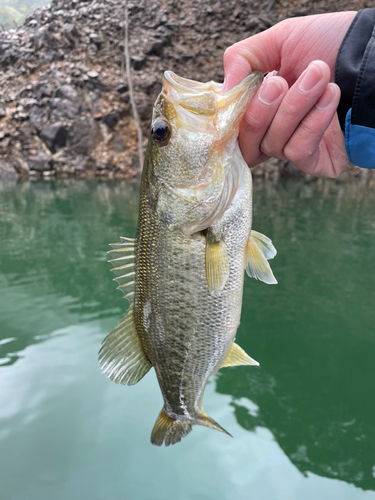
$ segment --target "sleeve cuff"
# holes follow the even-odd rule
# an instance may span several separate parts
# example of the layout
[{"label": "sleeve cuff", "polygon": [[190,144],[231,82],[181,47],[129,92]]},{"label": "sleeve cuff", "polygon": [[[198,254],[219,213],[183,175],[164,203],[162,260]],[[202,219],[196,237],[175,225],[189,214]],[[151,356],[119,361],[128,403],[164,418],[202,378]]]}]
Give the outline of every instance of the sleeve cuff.
[{"label": "sleeve cuff", "polygon": [[355,165],[362,167],[362,168],[375,169],[375,129],[373,128],[351,123],[351,116],[352,110],[350,109],[346,115],[345,126],[345,143],[346,151],[350,161]]},{"label": "sleeve cuff", "polygon": [[374,88],[375,74],[375,66],[374,62],[375,58],[375,8],[359,10],[344,38],[339,50],[337,57],[335,71],[335,81],[339,86],[341,90],[341,96],[339,105],[337,110],[341,128],[344,129],[346,116],[350,108],[352,108],[352,122],[356,124],[375,128],[375,92]]}]

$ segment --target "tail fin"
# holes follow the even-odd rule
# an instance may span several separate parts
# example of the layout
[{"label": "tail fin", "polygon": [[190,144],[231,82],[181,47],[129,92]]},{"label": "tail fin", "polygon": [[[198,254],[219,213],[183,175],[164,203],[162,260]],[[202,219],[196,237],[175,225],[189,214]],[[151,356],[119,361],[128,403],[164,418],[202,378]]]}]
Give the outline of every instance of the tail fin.
[{"label": "tail fin", "polygon": [[230,434],[204,412],[203,411],[198,419],[190,420],[177,420],[167,415],[163,407],[160,413],[151,434],[151,443],[160,447],[163,443],[167,446],[175,444],[181,441],[181,439],[189,434],[192,429],[192,425],[196,424],[212,428],[222,432],[232,437]]},{"label": "tail fin", "polygon": [[164,442],[166,447],[167,446],[180,442],[182,438],[186,436],[190,432],[192,428],[192,422],[187,420],[178,420],[174,419],[166,414],[164,408],[163,408],[160,413],[152,431],[151,436],[151,443],[160,447]]},{"label": "tail fin", "polygon": [[227,435],[231,437],[234,437],[222,427],[214,420],[210,417],[203,411],[198,419],[194,421],[194,423],[214,429],[222,432]]}]

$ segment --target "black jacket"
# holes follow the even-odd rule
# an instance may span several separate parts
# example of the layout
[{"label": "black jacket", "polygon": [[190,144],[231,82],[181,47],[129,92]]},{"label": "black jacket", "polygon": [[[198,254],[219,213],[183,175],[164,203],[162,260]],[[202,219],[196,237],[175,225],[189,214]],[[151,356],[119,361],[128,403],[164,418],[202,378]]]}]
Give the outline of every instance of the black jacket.
[{"label": "black jacket", "polygon": [[338,109],[338,115],[341,127],[345,135],[345,145],[349,159],[353,164],[366,168],[375,168],[375,9],[365,9],[358,12],[345,36],[338,53],[335,71],[335,80],[341,90],[341,97]]}]

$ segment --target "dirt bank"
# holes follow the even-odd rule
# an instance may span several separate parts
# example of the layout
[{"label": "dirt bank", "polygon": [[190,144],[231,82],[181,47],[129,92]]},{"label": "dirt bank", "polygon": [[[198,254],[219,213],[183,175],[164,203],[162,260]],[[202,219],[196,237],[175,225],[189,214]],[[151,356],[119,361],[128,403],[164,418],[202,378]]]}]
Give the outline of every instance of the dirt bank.
[{"label": "dirt bank", "polygon": [[[38,9],[19,29],[0,33],[0,175],[28,177],[137,177],[139,173],[137,154],[136,129],[129,103],[128,85],[124,67],[124,11],[122,2],[117,0],[53,0],[52,5]],[[327,0],[312,2],[305,0],[292,1],[284,0],[249,1],[237,0],[141,0],[129,4],[132,77],[144,133],[147,138],[152,105],[159,91],[163,71],[169,69],[187,78],[223,81],[222,57],[225,48],[246,37],[264,30],[285,18],[341,10],[355,10],[372,6],[370,1]],[[272,160],[254,170],[257,175],[301,175],[292,165]]]}]

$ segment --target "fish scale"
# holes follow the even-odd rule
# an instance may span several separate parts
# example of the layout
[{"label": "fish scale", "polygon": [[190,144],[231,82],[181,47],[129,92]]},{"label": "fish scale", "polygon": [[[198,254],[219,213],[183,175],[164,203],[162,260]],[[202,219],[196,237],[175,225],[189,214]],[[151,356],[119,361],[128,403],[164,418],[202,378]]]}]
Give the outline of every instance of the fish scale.
[{"label": "fish scale", "polygon": [[136,384],[153,366],[165,402],[151,434],[151,442],[156,445],[177,443],[190,432],[193,424],[202,425],[229,433],[204,412],[202,402],[206,383],[222,366],[257,365],[234,341],[240,321],[244,275],[244,267],[250,276],[268,283],[277,283],[267,261],[275,256],[276,251],[268,238],[252,230],[252,188],[251,173],[242,157],[237,141],[239,123],[251,98],[261,83],[262,75],[257,71],[228,93],[220,94],[221,85],[211,82],[204,84],[180,78],[166,71],[162,91],[155,104],[152,122],[152,130],[147,149],[141,183],[138,225],[135,240],[123,238],[121,244],[114,244],[111,254],[117,281],[130,303],[127,315],[105,339],[99,355],[102,370],[111,380],[128,385]]}]

